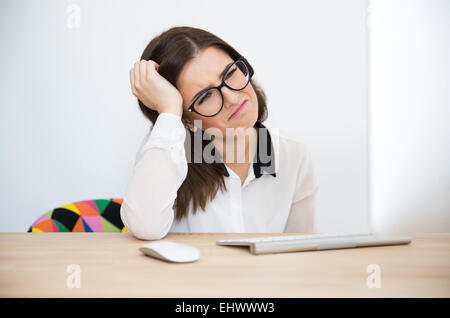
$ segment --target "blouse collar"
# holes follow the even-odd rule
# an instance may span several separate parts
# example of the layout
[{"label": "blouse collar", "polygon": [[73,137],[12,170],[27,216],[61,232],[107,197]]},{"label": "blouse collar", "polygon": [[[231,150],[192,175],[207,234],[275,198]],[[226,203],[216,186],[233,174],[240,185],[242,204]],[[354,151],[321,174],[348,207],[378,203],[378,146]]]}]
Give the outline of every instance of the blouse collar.
[{"label": "blouse collar", "polygon": [[[255,178],[259,178],[264,174],[269,174],[276,178],[275,159],[275,153],[273,144],[271,136],[268,128],[261,123],[257,122],[254,127],[257,128],[257,150],[254,157],[253,162],[253,170]],[[223,162],[218,163],[222,166],[223,174],[227,177],[229,177],[229,173]],[[260,136],[261,131],[267,137],[265,141]],[[261,154],[264,158],[268,157],[269,159],[267,162],[263,161],[259,154]]]}]

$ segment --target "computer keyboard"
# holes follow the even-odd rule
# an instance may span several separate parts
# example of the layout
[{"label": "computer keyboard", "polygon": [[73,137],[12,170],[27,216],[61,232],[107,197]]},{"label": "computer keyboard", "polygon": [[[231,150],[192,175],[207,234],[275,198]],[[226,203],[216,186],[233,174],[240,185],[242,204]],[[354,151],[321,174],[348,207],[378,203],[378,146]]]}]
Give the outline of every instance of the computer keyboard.
[{"label": "computer keyboard", "polygon": [[240,246],[250,246],[250,253],[257,254],[278,253],[289,252],[335,249],[390,245],[407,244],[411,242],[411,237],[401,237],[383,236],[370,233],[360,233],[358,234],[323,234],[301,235],[296,235],[261,237],[242,239],[221,240],[217,241],[217,245]]}]

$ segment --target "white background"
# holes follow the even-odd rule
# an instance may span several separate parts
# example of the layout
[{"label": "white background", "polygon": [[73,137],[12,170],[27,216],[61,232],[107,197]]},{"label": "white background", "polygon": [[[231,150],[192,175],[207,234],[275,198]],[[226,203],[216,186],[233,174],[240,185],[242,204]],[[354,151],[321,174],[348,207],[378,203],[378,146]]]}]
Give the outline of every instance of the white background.
[{"label": "white background", "polygon": [[450,0],[372,0],[370,11],[369,89],[371,128],[370,149],[372,226],[377,232],[406,233],[450,232]]},{"label": "white background", "polygon": [[[26,231],[36,218],[57,206],[80,200],[121,197],[131,173],[138,145],[148,129],[149,122],[141,113],[129,87],[128,71],[152,38],[170,27],[184,25],[203,28],[223,38],[249,60],[255,70],[255,79],[267,93],[269,111],[268,126],[277,127],[301,139],[310,149],[319,183],[318,228],[319,232],[367,232],[370,218],[376,230],[393,230],[399,222],[404,230],[421,230],[424,205],[411,208],[410,192],[429,204],[427,231],[449,230],[448,207],[449,177],[448,162],[448,112],[449,96],[443,87],[449,83],[448,60],[442,50],[448,50],[448,42],[443,41],[443,25],[432,25],[433,13],[449,7],[445,1],[408,1],[430,9],[414,12],[431,24],[425,31],[405,12],[398,0],[392,5],[378,1],[376,9],[372,6],[371,22],[375,12],[389,24],[387,30],[378,19],[378,30],[368,50],[366,1],[353,0],[289,1],[97,1],[2,1],[0,9],[1,123],[1,190],[0,231]],[[413,78],[415,63],[408,64],[408,71],[391,67],[405,61],[388,46],[400,45],[397,40],[385,44],[386,36],[409,27],[395,21],[399,18],[425,33],[424,38],[435,37],[421,54],[429,54],[423,63],[436,59],[436,49],[448,70],[433,68],[428,77],[429,86],[416,87]],[[433,113],[428,115],[429,100],[410,98],[416,102],[413,111],[395,102],[397,93],[406,94],[426,89],[439,92],[432,102]],[[80,9],[80,28],[68,28],[69,4],[78,4]],[[379,85],[395,75],[407,80],[400,92],[396,87]],[[409,137],[419,123],[428,127],[425,139]],[[373,214],[369,219],[368,171],[377,176],[371,184]],[[427,156],[410,158],[410,150],[428,146]],[[367,109],[369,98],[378,107],[369,126]],[[369,77],[368,54],[379,72]],[[421,181],[410,177],[417,166],[421,169]],[[366,158],[371,144],[371,170]],[[404,121],[409,116],[415,116],[422,121]],[[408,51],[408,58],[414,62],[418,57]],[[384,114],[388,109],[390,118],[387,126]],[[403,122],[400,134],[395,122]],[[403,169],[400,176],[396,172],[400,163]],[[397,152],[394,160],[390,154],[395,147]],[[374,94],[383,95],[385,100],[376,99]],[[374,141],[368,145],[368,131]],[[383,150],[388,140],[389,154]],[[429,147],[429,138],[436,143]],[[384,71],[386,59],[390,63]],[[402,187],[404,181],[410,188]]]}]

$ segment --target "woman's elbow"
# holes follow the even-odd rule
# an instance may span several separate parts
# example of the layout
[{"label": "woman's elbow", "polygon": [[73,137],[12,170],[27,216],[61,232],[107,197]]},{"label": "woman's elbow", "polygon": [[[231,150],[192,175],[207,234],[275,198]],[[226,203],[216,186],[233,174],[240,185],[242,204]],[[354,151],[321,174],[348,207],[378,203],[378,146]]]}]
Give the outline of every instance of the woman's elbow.
[{"label": "woman's elbow", "polygon": [[136,238],[142,240],[159,240],[163,238],[167,235],[167,232],[147,231],[137,231],[129,230],[130,233]]},{"label": "woman's elbow", "polygon": [[159,240],[165,237],[169,231],[170,227],[169,225],[170,223],[163,227],[160,226],[160,220],[153,219],[147,220],[143,220],[136,215],[129,217],[129,211],[123,208],[121,208],[120,214],[122,221],[130,234],[131,234],[138,239],[143,240]]}]

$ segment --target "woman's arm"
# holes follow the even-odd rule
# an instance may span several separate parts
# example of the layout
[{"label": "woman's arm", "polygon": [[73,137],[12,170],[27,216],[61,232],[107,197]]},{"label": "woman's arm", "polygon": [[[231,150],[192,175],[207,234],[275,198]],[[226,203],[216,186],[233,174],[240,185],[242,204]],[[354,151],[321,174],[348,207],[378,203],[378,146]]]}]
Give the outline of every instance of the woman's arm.
[{"label": "woman's arm", "polygon": [[296,189],[291,206],[290,213],[285,227],[284,232],[301,233],[316,233],[316,227],[315,221],[316,213],[316,201],[318,189],[317,182],[311,160],[310,154],[304,146],[304,151],[305,155],[302,159],[297,177]]},{"label": "woman's arm", "polygon": [[316,207],[316,200],[318,189],[317,189],[310,195],[299,201],[292,203],[287,223],[284,232],[289,233],[303,233],[312,234],[316,233],[316,225],[315,221]]},{"label": "woman's arm", "polygon": [[157,240],[163,238],[168,232],[172,224],[174,217],[173,205],[179,188],[187,176],[187,164],[184,146],[186,132],[179,116],[171,113],[160,113],[149,135],[143,142],[137,154],[132,176],[126,188],[124,199],[120,211],[121,218],[128,231],[137,238],[145,240]]}]

